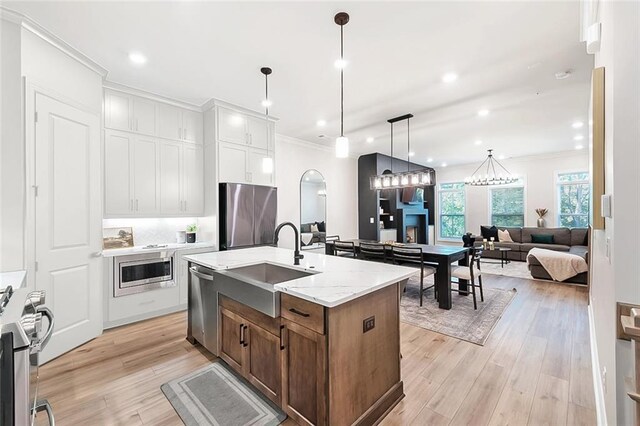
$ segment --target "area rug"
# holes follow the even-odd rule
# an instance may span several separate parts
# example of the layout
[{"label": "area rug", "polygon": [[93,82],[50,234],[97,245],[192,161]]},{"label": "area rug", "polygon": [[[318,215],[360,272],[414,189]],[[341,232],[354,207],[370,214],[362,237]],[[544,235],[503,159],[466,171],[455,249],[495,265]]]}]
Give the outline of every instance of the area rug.
[{"label": "area rug", "polygon": [[483,259],[481,261],[481,271],[485,274],[489,274],[506,276],[518,278],[530,279],[534,279],[531,275],[526,262],[516,261],[511,261],[503,267],[501,267],[499,259]]},{"label": "area rug", "polygon": [[161,389],[186,426],[200,426],[204,425],[227,426],[277,426],[286,419],[286,415],[270,401],[252,388],[252,386],[234,372],[220,359],[205,367],[188,375],[161,385]]},{"label": "area rug", "polygon": [[478,309],[474,311],[472,296],[462,296],[456,292],[452,292],[452,306],[450,310],[440,309],[434,297],[433,289],[426,290],[423,295],[423,306],[419,307],[419,276],[413,276],[409,280],[401,299],[401,321],[426,329],[480,345],[484,345],[491,332],[516,294],[516,289],[508,290],[484,286],[484,302],[480,301],[479,288],[477,292]]}]

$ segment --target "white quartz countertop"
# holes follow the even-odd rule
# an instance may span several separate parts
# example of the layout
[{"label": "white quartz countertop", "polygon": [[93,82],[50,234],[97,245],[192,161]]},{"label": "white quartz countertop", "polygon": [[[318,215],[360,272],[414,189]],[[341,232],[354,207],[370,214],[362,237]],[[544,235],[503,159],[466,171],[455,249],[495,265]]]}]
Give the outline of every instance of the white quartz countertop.
[{"label": "white quartz countertop", "polygon": [[101,256],[105,257],[123,256],[143,253],[149,253],[160,252],[166,250],[177,250],[194,249],[212,247],[216,245],[212,242],[198,242],[194,243],[176,243],[162,244],[158,247],[150,248],[143,248],[146,246],[138,246],[125,248],[111,249],[104,249]]},{"label": "white quartz countertop", "polygon": [[304,258],[297,267],[293,265],[294,250],[271,247],[257,247],[245,249],[203,253],[185,256],[186,260],[214,270],[226,270],[265,262],[290,268],[317,272],[315,274],[273,285],[276,290],[329,307],[334,307],[408,278],[417,273],[416,269],[394,265],[307,252],[303,252]]},{"label": "white quartz countertop", "polygon": [[20,270],[21,271],[0,272],[0,289],[4,289],[9,286],[12,286],[13,290],[16,290],[20,288],[25,285],[26,275],[26,271]]}]

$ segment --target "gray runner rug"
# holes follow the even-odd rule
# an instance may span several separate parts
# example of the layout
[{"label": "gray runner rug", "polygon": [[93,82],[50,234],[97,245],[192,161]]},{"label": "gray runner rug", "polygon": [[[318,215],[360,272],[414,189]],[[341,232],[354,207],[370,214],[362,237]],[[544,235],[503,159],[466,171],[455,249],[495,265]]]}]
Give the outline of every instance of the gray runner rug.
[{"label": "gray runner rug", "polygon": [[[426,329],[480,345],[484,345],[491,332],[516,294],[516,289],[508,290],[484,286],[484,302],[480,301],[479,289],[476,289],[478,309],[474,311],[472,295],[463,296],[454,291],[452,293],[452,308],[448,310],[440,309],[437,302],[434,298],[433,288],[423,292],[423,306],[419,307],[419,277],[412,276],[407,283],[406,292],[401,295],[401,321]],[[425,279],[425,287],[433,284],[433,276]]]},{"label": "gray runner rug", "polygon": [[162,385],[161,389],[186,426],[201,426],[205,425],[222,426],[277,426],[286,419],[286,415],[268,399],[253,389],[251,385],[241,378],[222,361],[216,360],[211,364],[186,376],[171,381]]}]

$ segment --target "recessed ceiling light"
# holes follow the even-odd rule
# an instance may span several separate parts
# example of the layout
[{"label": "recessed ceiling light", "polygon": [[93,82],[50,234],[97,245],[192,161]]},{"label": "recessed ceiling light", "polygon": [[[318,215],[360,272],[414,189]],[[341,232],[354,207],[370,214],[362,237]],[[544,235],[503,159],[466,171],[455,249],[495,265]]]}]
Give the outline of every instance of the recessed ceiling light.
[{"label": "recessed ceiling light", "polygon": [[450,83],[457,80],[458,76],[457,74],[453,73],[447,73],[443,75],[442,80],[442,81],[446,83]]},{"label": "recessed ceiling light", "polygon": [[412,151],[408,153],[408,156],[413,157],[415,154],[416,153]]},{"label": "recessed ceiling light", "polygon": [[578,150],[582,150],[584,148],[583,145],[578,144],[578,145],[575,146],[575,149]]},{"label": "recessed ceiling light", "polygon": [[584,139],[583,135],[576,135],[575,137],[574,135],[574,140],[579,141]]},{"label": "recessed ceiling light", "polygon": [[441,165],[441,167],[447,167],[447,163],[445,162],[444,161]]},{"label": "recessed ceiling light", "polygon": [[485,117],[489,115],[490,111],[487,109],[482,109],[478,111],[478,116],[483,117]]},{"label": "recessed ceiling light", "polygon": [[579,121],[577,121],[573,123],[572,126],[574,129],[578,129],[583,127],[583,122]]},{"label": "recessed ceiling light", "polygon": [[476,145],[481,145],[483,143],[482,140],[477,140],[473,143]]},{"label": "recessed ceiling light", "polygon": [[139,52],[130,52],[128,56],[131,62],[137,65],[142,65],[146,63],[147,59],[144,55]]},{"label": "recessed ceiling light", "polygon": [[334,62],[334,66],[339,69],[345,68],[347,65],[347,61],[343,59],[338,59]]},{"label": "recessed ceiling light", "polygon": [[425,160],[429,163],[431,163],[435,160],[432,158],[427,158],[427,160]]},{"label": "recessed ceiling light", "polygon": [[372,143],[374,140],[374,138],[372,137],[367,137],[366,140],[367,143]]},{"label": "recessed ceiling light", "polygon": [[318,127],[322,127],[326,125],[326,120],[321,119],[317,121],[316,124]]}]

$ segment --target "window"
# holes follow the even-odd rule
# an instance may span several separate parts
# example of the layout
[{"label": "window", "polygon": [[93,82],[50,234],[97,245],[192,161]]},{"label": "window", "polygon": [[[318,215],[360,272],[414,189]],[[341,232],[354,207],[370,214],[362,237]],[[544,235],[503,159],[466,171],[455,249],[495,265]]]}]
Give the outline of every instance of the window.
[{"label": "window", "polygon": [[465,183],[440,183],[439,197],[440,238],[460,239],[465,232]]},{"label": "window", "polygon": [[492,188],[490,191],[490,200],[491,224],[495,226],[506,227],[520,227],[524,226],[524,186],[507,186],[509,187]]},{"label": "window", "polygon": [[557,178],[558,202],[558,226],[565,227],[578,227],[583,228],[588,226],[589,222],[590,200],[590,189],[589,176],[588,172],[570,172],[566,173],[558,173]]}]

